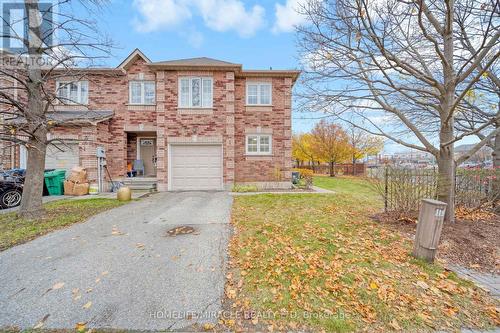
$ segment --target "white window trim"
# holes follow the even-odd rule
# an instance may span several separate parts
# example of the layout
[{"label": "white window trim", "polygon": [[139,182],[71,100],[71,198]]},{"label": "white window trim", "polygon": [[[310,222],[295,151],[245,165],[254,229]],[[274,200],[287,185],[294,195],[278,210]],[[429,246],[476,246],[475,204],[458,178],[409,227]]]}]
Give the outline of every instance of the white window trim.
[{"label": "white window trim", "polygon": [[[273,144],[272,135],[270,134],[249,134],[245,136],[245,151],[246,155],[272,155],[272,149]],[[257,137],[257,152],[249,152],[248,149],[248,138],[250,137]],[[261,137],[269,137],[269,151],[267,152],[261,152],[260,149],[260,145],[261,145],[260,141]]]},{"label": "white window trim", "polygon": [[[129,104],[132,105],[155,105],[156,103],[156,82],[152,80],[133,80],[129,81]],[[146,103],[145,100],[145,83],[153,83],[154,87],[154,101],[151,103]],[[140,83],[141,87],[141,101],[136,103],[132,101],[132,83]]]},{"label": "white window trim", "polygon": [[[213,97],[214,99],[213,90],[213,86],[214,82],[213,77],[205,76],[183,76],[178,78],[178,108],[183,109],[209,109],[213,108]],[[200,79],[201,84],[200,89],[201,97],[201,101],[200,106],[192,106],[192,79]],[[188,79],[189,81],[189,95],[188,99],[189,105],[181,105],[181,80]],[[210,93],[211,97],[210,103],[208,106],[204,106],[203,80],[206,80],[209,79],[211,83],[210,87],[211,89]]]},{"label": "white window trim", "polygon": [[[272,103],[273,87],[271,82],[246,81],[246,105],[249,106],[272,106]],[[265,103],[261,103],[261,93],[260,88],[263,84],[264,85],[270,86],[270,99],[269,103],[263,104]],[[249,92],[248,94],[249,85],[256,85],[258,86],[257,93],[257,103],[250,103],[249,100]]]},{"label": "white window trim", "polygon": [[[77,84],[77,101],[71,101],[69,97],[70,93],[68,90],[68,97],[64,100],[59,100],[58,98],[58,102],[67,105],[88,105],[89,93],[89,84],[87,80],[83,80],[81,81],[56,81],[56,95],[59,99],[59,92],[61,88],[64,89],[70,89],[70,84],[73,84],[71,83]],[[86,82],[87,84],[87,99],[84,101],[82,101],[82,95],[81,97],[82,89],[82,82]]]}]

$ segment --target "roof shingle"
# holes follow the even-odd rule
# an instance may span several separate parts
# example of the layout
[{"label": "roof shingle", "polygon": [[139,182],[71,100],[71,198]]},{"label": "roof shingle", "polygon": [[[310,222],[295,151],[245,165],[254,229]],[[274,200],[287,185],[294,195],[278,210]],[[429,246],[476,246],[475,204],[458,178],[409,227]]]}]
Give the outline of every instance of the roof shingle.
[{"label": "roof shingle", "polygon": [[163,66],[173,66],[177,67],[177,66],[181,67],[185,66],[216,67],[241,67],[241,65],[233,63],[215,59],[206,57],[200,57],[196,58],[191,58],[175,60],[155,62],[152,62],[151,65],[156,66],[160,65]]}]

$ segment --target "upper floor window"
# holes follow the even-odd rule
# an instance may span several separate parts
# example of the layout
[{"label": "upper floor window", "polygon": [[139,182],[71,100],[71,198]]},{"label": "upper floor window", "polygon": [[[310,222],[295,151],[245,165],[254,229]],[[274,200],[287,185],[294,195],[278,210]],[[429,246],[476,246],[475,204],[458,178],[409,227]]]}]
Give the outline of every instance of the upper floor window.
[{"label": "upper floor window", "polygon": [[272,151],[272,139],[271,135],[246,135],[246,154],[251,155],[270,155]]},{"label": "upper floor window", "polygon": [[180,108],[211,108],[213,105],[213,79],[209,77],[183,77],[179,79],[179,99],[178,103]]},{"label": "upper floor window", "polygon": [[59,101],[64,104],[88,104],[88,81],[79,81],[75,82],[67,81],[56,81],[57,96]]},{"label": "upper floor window", "polygon": [[129,81],[129,104],[137,104],[148,105],[155,104],[155,81]]},{"label": "upper floor window", "polygon": [[271,105],[272,97],[272,87],[271,83],[261,83],[247,82],[247,89],[246,94],[247,98],[246,101],[247,105]]}]

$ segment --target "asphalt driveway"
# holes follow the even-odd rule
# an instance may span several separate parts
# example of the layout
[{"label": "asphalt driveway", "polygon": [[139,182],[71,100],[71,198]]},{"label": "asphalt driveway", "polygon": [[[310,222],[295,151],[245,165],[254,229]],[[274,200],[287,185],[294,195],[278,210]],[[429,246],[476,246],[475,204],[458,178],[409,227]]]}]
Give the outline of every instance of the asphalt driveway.
[{"label": "asphalt driveway", "polygon": [[[225,276],[226,251],[230,230],[229,222],[232,199],[229,194],[222,192],[180,192],[176,193],[160,193],[95,216],[88,221],[44,236],[22,245],[0,252],[0,327],[7,326],[57,328],[74,328],[77,323],[86,323],[86,327],[115,328],[140,330],[178,329],[197,323],[216,322],[216,314],[221,308]],[[167,231],[179,225],[187,225],[195,228],[192,234],[169,236]]]}]

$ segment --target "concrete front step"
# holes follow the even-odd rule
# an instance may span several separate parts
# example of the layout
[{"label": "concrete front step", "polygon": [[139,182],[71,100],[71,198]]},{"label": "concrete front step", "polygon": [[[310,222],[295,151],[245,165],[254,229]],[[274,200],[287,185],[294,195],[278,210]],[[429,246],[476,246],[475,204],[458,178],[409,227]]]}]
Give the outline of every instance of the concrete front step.
[{"label": "concrete front step", "polygon": [[157,189],[157,182],[156,178],[148,178],[134,177],[132,178],[126,178],[121,180],[122,183],[133,190],[141,190],[156,191]]}]

